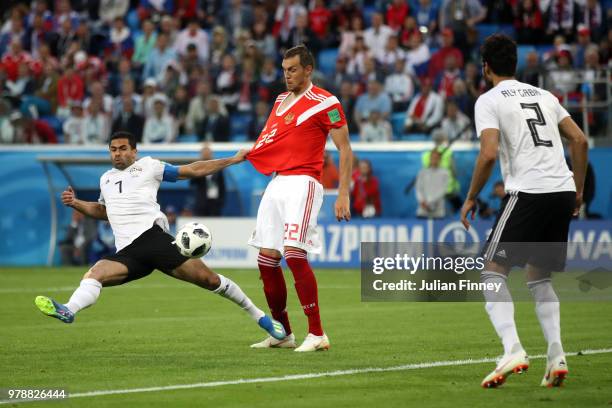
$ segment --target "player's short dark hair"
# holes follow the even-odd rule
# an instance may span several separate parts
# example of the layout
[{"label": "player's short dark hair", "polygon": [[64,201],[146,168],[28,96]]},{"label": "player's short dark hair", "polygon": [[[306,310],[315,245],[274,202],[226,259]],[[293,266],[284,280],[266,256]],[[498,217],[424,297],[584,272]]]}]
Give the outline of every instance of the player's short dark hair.
[{"label": "player's short dark hair", "polygon": [[481,48],[481,54],[483,63],[486,63],[493,72],[495,74],[499,76],[514,76],[516,71],[517,57],[517,47],[515,42],[509,37],[503,34],[494,34],[486,38],[486,39]]},{"label": "player's short dark hair", "polygon": [[314,68],[315,64],[313,55],[305,45],[301,44],[287,50],[284,54],[283,59],[287,59],[295,56],[299,56],[300,60],[300,64],[302,67],[306,67],[309,65]]},{"label": "player's short dark hair", "polygon": [[137,142],[136,139],[135,135],[129,132],[125,131],[118,131],[114,133],[110,137],[109,141],[109,145],[110,147],[111,142],[116,139],[127,139],[131,148],[136,149]]}]

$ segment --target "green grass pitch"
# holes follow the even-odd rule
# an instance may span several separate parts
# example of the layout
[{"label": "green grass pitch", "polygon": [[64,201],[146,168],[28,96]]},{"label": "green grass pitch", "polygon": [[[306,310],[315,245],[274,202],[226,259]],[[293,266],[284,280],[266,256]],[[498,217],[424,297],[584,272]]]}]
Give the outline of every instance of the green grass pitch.
[{"label": "green grass pitch", "polygon": [[[324,327],[330,338],[332,348],[326,352],[300,354],[287,350],[252,350],[248,346],[266,335],[245,314],[225,299],[157,272],[146,278],[123,286],[104,289],[97,304],[81,312],[72,326],[42,315],[32,303],[37,294],[49,295],[65,303],[86,268],[0,268],[0,388],[66,388],[70,393],[155,387],[326,372],[374,367],[383,368],[407,364],[494,357],[502,351],[481,303],[361,303],[358,270],[317,270]],[[612,402],[612,353],[568,357],[570,375],[562,389],[540,389],[545,359],[533,359],[528,373],[511,377],[500,390],[483,390],[478,385],[495,364],[487,363],[393,371],[360,373],[330,377],[136,393],[124,393],[18,405],[26,407],[158,407],[181,406],[234,407],[488,407],[492,406],[567,407],[610,406]],[[566,351],[612,348],[612,303],[578,302],[562,304],[562,332]],[[523,345],[531,355],[545,354],[545,345],[531,302],[521,302],[516,305],[516,318]],[[266,306],[256,270],[222,270],[225,274],[235,280],[260,307]],[[299,342],[306,333],[306,323],[294,291],[290,274],[286,273],[289,292],[289,313]]]}]

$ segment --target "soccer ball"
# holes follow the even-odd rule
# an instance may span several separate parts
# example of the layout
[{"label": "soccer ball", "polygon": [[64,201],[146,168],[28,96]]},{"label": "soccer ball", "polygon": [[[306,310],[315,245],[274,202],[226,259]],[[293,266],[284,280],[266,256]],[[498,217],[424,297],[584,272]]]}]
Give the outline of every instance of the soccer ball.
[{"label": "soccer ball", "polygon": [[212,236],[210,230],[204,225],[200,223],[188,223],[179,230],[177,232],[174,243],[182,255],[191,258],[200,258],[206,255],[209,251],[212,245]]}]

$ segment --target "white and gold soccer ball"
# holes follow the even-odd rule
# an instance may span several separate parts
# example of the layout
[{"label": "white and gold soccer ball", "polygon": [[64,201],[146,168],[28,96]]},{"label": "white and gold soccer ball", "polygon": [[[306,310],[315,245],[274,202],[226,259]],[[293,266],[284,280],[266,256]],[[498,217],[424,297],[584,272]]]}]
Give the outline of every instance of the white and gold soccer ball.
[{"label": "white and gold soccer ball", "polygon": [[212,235],[208,227],[203,224],[194,222],[185,225],[177,231],[174,243],[182,255],[191,258],[200,258],[206,255],[212,247]]}]

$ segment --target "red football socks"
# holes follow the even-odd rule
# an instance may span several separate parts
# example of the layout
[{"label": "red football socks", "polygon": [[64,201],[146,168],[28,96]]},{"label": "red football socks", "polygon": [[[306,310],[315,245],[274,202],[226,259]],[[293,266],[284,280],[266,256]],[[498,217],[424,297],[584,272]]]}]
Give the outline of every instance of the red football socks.
[{"label": "red football socks", "polygon": [[265,296],[273,318],[282,323],[288,336],[292,333],[286,309],[287,299],[287,291],[282,269],[280,266],[280,259],[274,258],[260,253],[258,257],[258,265],[263,283]]},{"label": "red football socks", "polygon": [[309,264],[306,252],[298,249],[287,249],[285,252],[285,259],[294,276],[296,290],[305,314],[307,316],[309,328],[309,333],[319,336],[323,335],[323,331],[320,318],[318,302],[318,294],[316,278]]}]

